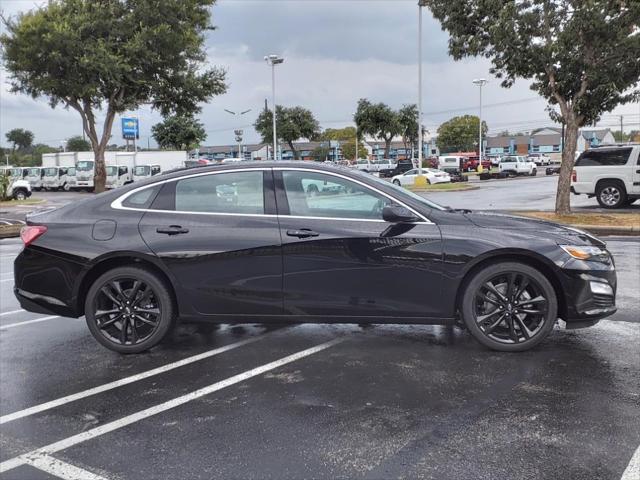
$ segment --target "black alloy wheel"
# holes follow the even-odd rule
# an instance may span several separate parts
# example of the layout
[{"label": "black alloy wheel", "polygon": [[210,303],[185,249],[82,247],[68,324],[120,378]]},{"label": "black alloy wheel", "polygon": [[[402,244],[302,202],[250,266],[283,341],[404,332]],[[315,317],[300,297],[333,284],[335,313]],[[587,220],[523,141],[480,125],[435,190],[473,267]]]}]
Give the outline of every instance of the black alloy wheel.
[{"label": "black alloy wheel", "polygon": [[92,334],[103,346],[121,353],[139,353],[152,347],[162,340],[174,324],[174,309],[169,290],[162,280],[153,273],[144,269],[135,267],[122,267],[109,271],[96,280],[88,292],[85,304],[85,315],[88,326]]},{"label": "black alloy wheel", "polygon": [[557,299],[553,287],[544,275],[530,266],[513,262],[504,262],[489,267],[476,274],[468,284],[463,297],[462,313],[466,325],[477,340],[492,349],[502,351],[520,351],[529,349],[541,342],[551,331],[557,319]]}]

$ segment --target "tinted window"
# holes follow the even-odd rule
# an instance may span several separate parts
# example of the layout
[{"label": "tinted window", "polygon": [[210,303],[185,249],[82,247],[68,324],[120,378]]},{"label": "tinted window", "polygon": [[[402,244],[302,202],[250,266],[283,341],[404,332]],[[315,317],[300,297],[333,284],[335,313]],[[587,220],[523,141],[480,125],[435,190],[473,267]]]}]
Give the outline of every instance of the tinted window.
[{"label": "tinted window", "polygon": [[576,162],[575,166],[618,166],[627,164],[632,148],[622,148],[620,149],[591,149],[582,153]]},{"label": "tinted window", "polygon": [[207,175],[183,179],[176,182],[175,197],[175,209],[179,211],[219,213],[264,214],[263,171],[247,171],[245,172],[235,172]]},{"label": "tinted window", "polygon": [[131,195],[124,200],[122,204],[123,206],[133,208],[146,208],[150,205],[159,189],[159,186],[144,189]]},{"label": "tinted window", "polygon": [[391,202],[388,198],[373,191],[357,183],[338,177],[321,173],[301,171],[284,171],[283,178],[291,215],[301,216],[382,220],[382,208]]}]

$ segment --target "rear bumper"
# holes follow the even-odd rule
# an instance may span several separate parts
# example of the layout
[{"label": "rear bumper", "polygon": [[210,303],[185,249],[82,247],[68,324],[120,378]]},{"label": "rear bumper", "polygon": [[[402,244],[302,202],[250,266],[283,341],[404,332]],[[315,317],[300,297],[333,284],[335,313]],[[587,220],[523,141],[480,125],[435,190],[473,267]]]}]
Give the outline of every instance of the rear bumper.
[{"label": "rear bumper", "polygon": [[14,293],[20,304],[21,308],[27,311],[36,313],[77,318],[79,315],[74,310],[63,303],[59,300],[53,297],[49,297],[29,292],[16,288],[14,288]]}]

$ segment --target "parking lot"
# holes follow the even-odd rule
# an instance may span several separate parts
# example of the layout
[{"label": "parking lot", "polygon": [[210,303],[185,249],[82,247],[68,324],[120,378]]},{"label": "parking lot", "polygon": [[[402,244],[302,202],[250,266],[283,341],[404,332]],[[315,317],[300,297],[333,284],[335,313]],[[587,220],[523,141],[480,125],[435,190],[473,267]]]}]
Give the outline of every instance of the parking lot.
[{"label": "parking lot", "polygon": [[[640,281],[640,238],[608,238],[618,266],[618,313],[590,329],[567,331],[559,326],[540,347],[522,354],[496,353],[483,348],[461,329],[437,326],[339,325],[181,325],[165,343],[145,354],[124,357],[101,348],[89,334],[84,321],[22,312],[12,293],[12,262],[21,247],[17,239],[0,242],[0,477],[10,479],[297,478],[384,478],[483,479],[510,478],[633,479],[640,469],[640,328],[638,288]],[[454,207],[460,196],[490,192],[499,181],[475,191],[445,194]],[[63,202],[85,194],[48,193]],[[514,181],[521,186],[545,179]]]}]

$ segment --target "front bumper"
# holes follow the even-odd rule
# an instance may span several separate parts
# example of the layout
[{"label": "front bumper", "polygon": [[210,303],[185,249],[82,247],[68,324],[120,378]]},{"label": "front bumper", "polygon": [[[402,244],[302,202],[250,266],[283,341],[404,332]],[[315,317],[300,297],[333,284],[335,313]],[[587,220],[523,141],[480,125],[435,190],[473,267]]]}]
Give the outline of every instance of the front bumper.
[{"label": "front bumper", "polygon": [[563,270],[563,288],[565,295],[565,311],[563,316],[568,328],[579,328],[591,326],[601,319],[613,315],[617,310],[615,299],[617,284],[615,269],[605,270]]}]

